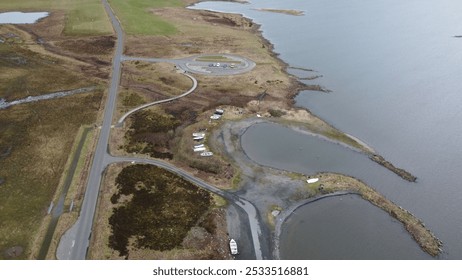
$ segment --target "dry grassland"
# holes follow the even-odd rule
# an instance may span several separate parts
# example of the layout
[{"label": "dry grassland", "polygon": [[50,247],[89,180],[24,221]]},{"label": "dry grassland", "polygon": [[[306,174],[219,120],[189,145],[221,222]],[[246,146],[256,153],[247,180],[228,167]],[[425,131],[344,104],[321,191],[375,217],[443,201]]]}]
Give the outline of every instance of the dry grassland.
[{"label": "dry grassland", "polygon": [[[0,177],[4,181],[0,186],[0,259],[17,259],[34,258],[33,245],[37,242],[42,221],[46,224],[46,212],[56,192],[74,141],[79,129],[83,125],[94,125],[100,109],[110,63],[110,55],[113,45],[113,37],[96,37],[72,38],[77,45],[68,46],[64,43],[68,38],[62,36],[65,14],[57,12],[35,25],[14,26],[4,25],[0,26],[0,36],[5,39],[5,43],[0,44],[0,91],[5,99],[9,101],[21,98],[87,86],[96,85],[97,89],[93,92],[33,103],[17,105],[0,111],[0,152],[7,150],[11,151],[8,155],[0,159]],[[99,46],[101,53],[95,52],[95,45]],[[12,253],[11,248],[21,248]]]}]

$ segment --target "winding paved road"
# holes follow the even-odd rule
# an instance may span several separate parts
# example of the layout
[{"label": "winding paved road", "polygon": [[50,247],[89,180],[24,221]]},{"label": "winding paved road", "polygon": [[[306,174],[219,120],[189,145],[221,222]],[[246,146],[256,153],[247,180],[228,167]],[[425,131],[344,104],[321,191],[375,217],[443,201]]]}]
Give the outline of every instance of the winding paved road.
[{"label": "winding paved road", "polygon": [[[103,172],[109,164],[120,162],[131,162],[156,165],[175,173],[203,188],[208,190],[225,198],[232,203],[244,210],[248,217],[255,256],[256,259],[263,259],[261,244],[259,239],[261,234],[260,222],[257,211],[253,204],[233,194],[217,188],[168,163],[158,160],[127,157],[113,157],[108,152],[108,144],[112,120],[115,111],[118,86],[120,81],[121,69],[121,61],[129,59],[123,56],[123,49],[124,35],[120,24],[106,0],[101,0],[111,20],[114,29],[117,35],[116,49],[113,60],[113,65],[111,83],[104,111],[103,121],[90,172],[87,186],[81,209],[80,215],[76,222],[61,238],[57,251],[57,258],[64,260],[82,260],[86,258],[87,252],[89,245],[102,176]],[[168,99],[162,102],[167,102],[179,98],[188,94],[196,88],[197,82],[193,77],[187,74],[193,81],[193,88],[186,93],[173,99]],[[159,59],[152,62],[163,61],[167,61],[163,59]],[[151,103],[145,105],[145,107],[155,105]],[[124,118],[118,121],[123,122]],[[157,104],[161,102],[157,100]]]},{"label": "winding paved road", "polygon": [[185,72],[181,73],[186,76],[192,80],[193,84],[191,88],[189,90],[182,94],[177,96],[162,100],[156,101],[142,105],[129,111],[120,118],[117,125],[121,126],[127,117],[132,114],[138,111],[151,106],[159,104],[165,103],[179,99],[188,95],[194,91],[197,87],[197,80],[192,76]]}]

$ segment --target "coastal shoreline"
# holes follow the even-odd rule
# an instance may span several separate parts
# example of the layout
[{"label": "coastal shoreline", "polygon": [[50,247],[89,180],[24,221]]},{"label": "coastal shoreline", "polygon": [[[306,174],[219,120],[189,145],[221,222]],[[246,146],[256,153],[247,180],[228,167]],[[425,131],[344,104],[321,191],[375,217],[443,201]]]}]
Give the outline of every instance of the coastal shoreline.
[{"label": "coastal shoreline", "polygon": [[[434,258],[441,253],[442,242],[429,230],[425,227],[424,223],[408,211],[397,205],[359,179],[353,177],[331,172],[324,172],[307,175],[259,164],[248,156],[241,145],[241,138],[250,126],[271,121],[259,118],[247,118],[241,120],[225,122],[221,127],[213,132],[213,142],[220,143],[213,148],[222,150],[230,160],[241,168],[241,187],[237,192],[248,200],[254,202],[263,217],[268,217],[272,209],[279,210],[288,217],[295,209],[312,200],[316,200],[327,195],[347,193],[358,194],[363,199],[371,203],[373,207],[378,207],[402,224],[405,229],[421,248],[425,252]],[[274,238],[272,244],[273,256],[279,256],[279,234],[284,224],[281,220],[278,231],[274,231],[271,237]],[[314,184],[305,183],[307,176],[320,178],[318,182]],[[273,222],[267,219],[266,224],[270,232]],[[285,195],[281,195],[282,187]],[[277,229],[277,223],[273,229]]]},{"label": "coastal shoreline", "polygon": [[[296,130],[303,131],[303,129],[298,129],[296,125],[291,124],[291,122],[302,122],[307,121],[307,118],[296,118],[295,110],[304,111],[304,117],[309,116],[308,119],[316,125],[325,125],[338,132],[355,142],[358,146],[354,147],[340,140],[330,138],[315,131],[309,130],[305,132],[311,135],[317,136],[354,150],[359,150],[369,156],[369,158],[406,180],[411,182],[415,181],[415,177],[405,170],[397,168],[380,156],[379,160],[373,160],[378,156],[373,148],[355,137],[339,131],[310,112],[308,108],[298,108],[293,106],[295,102],[294,98],[307,87],[299,79],[288,73],[289,64],[281,59],[278,53],[274,52],[274,45],[267,39],[263,36],[263,32],[260,25],[254,24],[259,27],[254,30],[254,34],[260,37],[263,42],[267,45],[267,50],[283,67],[285,75],[291,78],[295,86],[292,89],[287,95],[286,104],[290,108],[284,112],[293,114],[294,115],[279,119],[289,124],[284,124]],[[437,256],[441,251],[442,242],[426,229],[423,223],[406,210],[389,201],[377,192],[355,178],[344,176],[361,183],[369,189],[362,193],[359,190],[349,189],[345,192],[352,192],[360,195],[366,200],[385,211],[391,216],[401,222],[411,235],[422,248],[426,252],[432,256]],[[234,145],[234,149],[240,150],[249,159],[250,159],[240,146],[240,137],[252,124],[268,121],[278,123],[277,118],[272,119],[271,121],[258,118],[245,118],[242,122],[247,123],[240,130],[238,137],[239,143]],[[264,168],[275,169],[270,167],[260,165],[250,160],[258,168]],[[332,189],[331,192],[341,192],[346,191],[339,189]],[[237,14],[252,22],[252,19],[246,18],[241,14]],[[334,177],[340,174],[328,173]],[[247,171],[253,169],[247,167]],[[267,114],[261,117],[268,117]],[[265,213],[261,213],[263,217]],[[419,236],[420,232],[423,235]]]}]

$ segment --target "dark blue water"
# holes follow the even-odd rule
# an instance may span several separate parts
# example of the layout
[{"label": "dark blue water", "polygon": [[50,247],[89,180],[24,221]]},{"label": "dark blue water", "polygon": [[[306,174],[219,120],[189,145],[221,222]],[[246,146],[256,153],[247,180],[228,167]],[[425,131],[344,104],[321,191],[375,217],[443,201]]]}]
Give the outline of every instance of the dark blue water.
[{"label": "dark blue water", "polygon": [[[306,91],[301,93],[296,100],[297,105],[305,107],[336,127],[363,140],[396,166],[406,169],[419,178],[416,184],[398,183],[391,186],[377,176],[373,185],[393,201],[414,213],[444,242],[445,258],[462,259],[462,244],[461,240],[462,224],[462,185],[459,179],[462,168],[462,127],[459,123],[462,118],[462,39],[454,37],[462,34],[462,0],[378,0],[374,1],[360,0],[345,1],[341,0],[254,0],[248,5],[217,2],[203,2],[198,7],[229,12],[241,13],[262,25],[263,35],[273,43],[281,58],[291,66],[302,67],[317,70],[314,74],[324,76],[311,82],[319,84],[331,90],[330,94]],[[300,17],[257,11],[256,8],[296,9],[305,11],[305,15]],[[367,175],[359,179],[370,182],[374,179]]]}]

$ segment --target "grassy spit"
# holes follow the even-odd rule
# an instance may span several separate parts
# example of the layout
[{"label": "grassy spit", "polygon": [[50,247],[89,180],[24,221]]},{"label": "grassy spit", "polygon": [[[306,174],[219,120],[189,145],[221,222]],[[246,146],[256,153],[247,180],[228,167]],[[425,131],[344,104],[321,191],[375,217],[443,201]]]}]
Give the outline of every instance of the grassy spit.
[{"label": "grassy spit", "polygon": [[304,15],[304,13],[303,11],[295,10],[279,9],[261,8],[259,9],[254,9],[256,10],[266,12],[280,13],[283,14],[296,16],[300,16]]},{"label": "grassy spit", "polygon": [[312,197],[321,194],[334,193],[340,191],[351,191],[358,192],[362,198],[368,201],[387,212],[388,214],[402,223],[406,229],[416,241],[423,250],[434,257],[441,253],[442,242],[429,230],[425,226],[422,221],[417,218],[408,211],[397,205],[372,188],[368,186],[359,180],[354,178],[338,174],[325,173],[321,173],[311,176],[321,178],[318,182],[311,184],[306,183],[306,189],[309,196],[304,198]]}]

